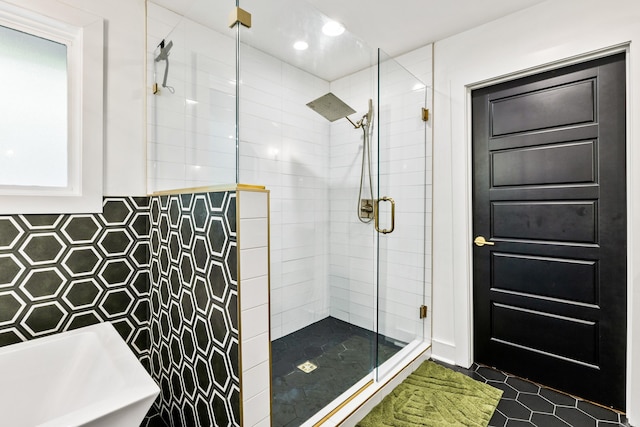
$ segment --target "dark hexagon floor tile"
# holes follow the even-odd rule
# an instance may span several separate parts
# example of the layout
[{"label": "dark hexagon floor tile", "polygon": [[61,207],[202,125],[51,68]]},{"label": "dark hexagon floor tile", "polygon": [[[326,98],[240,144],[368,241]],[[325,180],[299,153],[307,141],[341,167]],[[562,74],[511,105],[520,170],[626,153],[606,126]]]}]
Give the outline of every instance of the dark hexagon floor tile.
[{"label": "dark hexagon floor tile", "polygon": [[576,406],[576,399],[568,395],[563,394],[546,388],[540,388],[539,394],[551,402],[556,405],[567,406],[573,407]]},{"label": "dark hexagon floor tile", "polygon": [[533,413],[531,420],[536,426],[543,427],[575,427],[571,426],[552,414],[544,413]]},{"label": "dark hexagon floor tile", "polygon": [[519,378],[510,376],[506,381],[511,386],[518,391],[528,393],[539,393],[540,387],[533,383]]},{"label": "dark hexagon floor tile", "polygon": [[576,408],[562,407],[556,407],[555,415],[567,422],[568,424],[573,426],[590,427],[596,427],[596,420],[592,417],[588,415],[580,410]]},{"label": "dark hexagon floor tile", "polygon": [[487,380],[499,382],[503,382],[507,380],[507,376],[501,372],[487,367],[481,366],[475,371]]},{"label": "dark hexagon floor tile", "polygon": [[502,398],[509,399],[516,399],[518,392],[513,388],[509,385],[503,382],[487,381],[486,383],[490,385],[503,391],[503,395]]},{"label": "dark hexagon floor tile", "polygon": [[601,421],[619,422],[619,416],[617,413],[585,401],[578,401],[577,406],[578,408],[587,414]]},{"label": "dark hexagon floor tile", "polygon": [[530,409],[535,412],[540,412],[553,413],[554,405],[547,400],[543,398],[537,394],[524,393],[520,393],[516,400],[520,402],[526,406]]},{"label": "dark hexagon floor tile", "polygon": [[[490,427],[520,426],[555,427],[603,427],[607,426],[628,427],[626,419],[618,413],[585,401],[580,401],[573,397],[535,384],[508,374],[506,382],[501,384],[494,381],[483,381],[497,388],[509,387],[503,396],[489,424]],[[524,403],[527,408],[533,409],[530,419],[522,419],[527,414],[522,411],[522,407],[515,406],[520,402]],[[457,367],[451,367],[456,371],[461,372],[468,376],[472,376],[470,370]],[[475,363],[471,370],[482,368]],[[517,400],[507,398],[515,393]],[[443,362],[436,362],[446,366]],[[489,370],[493,368],[484,367]]]},{"label": "dark hexagon floor tile", "polygon": [[509,419],[529,420],[531,416],[531,411],[526,407],[520,403],[514,400],[508,399],[502,399],[499,403],[497,408]]},{"label": "dark hexagon floor tile", "polygon": [[507,421],[507,417],[499,411],[497,410],[496,409],[489,423],[489,427],[504,427]]},{"label": "dark hexagon floor tile", "polygon": [[506,425],[506,427],[536,427],[534,424],[528,421],[513,419],[508,419]]}]

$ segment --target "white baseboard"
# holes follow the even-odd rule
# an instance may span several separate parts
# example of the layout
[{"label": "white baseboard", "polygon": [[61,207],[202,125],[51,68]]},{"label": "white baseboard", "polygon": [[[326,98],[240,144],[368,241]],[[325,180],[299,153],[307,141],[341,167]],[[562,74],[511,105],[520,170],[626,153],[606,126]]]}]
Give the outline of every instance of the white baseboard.
[{"label": "white baseboard", "polygon": [[432,339],[432,358],[439,361],[453,365],[456,365],[456,346],[450,342],[440,341],[436,339]]}]

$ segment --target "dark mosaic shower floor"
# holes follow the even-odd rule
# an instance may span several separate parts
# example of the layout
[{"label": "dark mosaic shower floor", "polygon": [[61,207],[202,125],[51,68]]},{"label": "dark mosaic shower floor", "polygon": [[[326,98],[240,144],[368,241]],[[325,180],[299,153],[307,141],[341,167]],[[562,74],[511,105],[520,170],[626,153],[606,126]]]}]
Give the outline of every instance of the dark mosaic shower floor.
[{"label": "dark mosaic shower floor", "polygon": [[[366,375],[372,370],[375,357],[372,344],[375,334],[369,331],[331,317],[329,317],[272,342],[272,386],[273,392],[272,427],[292,427],[300,425]],[[378,345],[378,357],[381,363],[387,360],[401,348],[379,334]],[[319,367],[307,375],[296,367],[306,361],[310,361]]]},{"label": "dark mosaic shower floor", "polygon": [[442,365],[495,387],[503,390],[503,395],[493,416],[488,427],[630,427],[625,416],[618,413],[579,399],[537,385],[533,383],[488,367],[475,364],[469,369],[449,365],[441,362],[436,362]]}]

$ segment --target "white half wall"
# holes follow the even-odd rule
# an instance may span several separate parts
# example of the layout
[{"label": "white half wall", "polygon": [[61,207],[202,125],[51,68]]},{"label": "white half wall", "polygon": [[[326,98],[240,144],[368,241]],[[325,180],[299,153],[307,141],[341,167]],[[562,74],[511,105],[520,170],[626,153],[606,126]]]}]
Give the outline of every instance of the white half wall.
[{"label": "white half wall", "polygon": [[635,0],[613,0],[606,2],[591,0],[556,0],[549,1],[435,43],[434,66],[434,265],[433,357],[449,360],[463,366],[469,366],[473,360],[472,334],[471,187],[470,89],[506,78],[513,78],[601,55],[608,48],[628,44],[628,125],[627,148],[628,200],[628,337],[627,402],[628,418],[632,424],[640,422],[640,290],[640,258],[640,251],[635,243],[640,240],[640,150],[640,72],[637,64],[640,57],[640,4]]}]

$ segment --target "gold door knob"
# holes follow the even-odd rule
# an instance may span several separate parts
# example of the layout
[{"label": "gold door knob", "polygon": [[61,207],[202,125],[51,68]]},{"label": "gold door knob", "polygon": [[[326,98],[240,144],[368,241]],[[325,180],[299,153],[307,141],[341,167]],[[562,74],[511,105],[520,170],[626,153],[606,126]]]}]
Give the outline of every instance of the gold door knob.
[{"label": "gold door knob", "polygon": [[486,241],[484,237],[482,236],[477,236],[474,240],[474,244],[477,246],[481,247],[486,245],[488,246],[492,246],[496,244],[493,242]]}]

